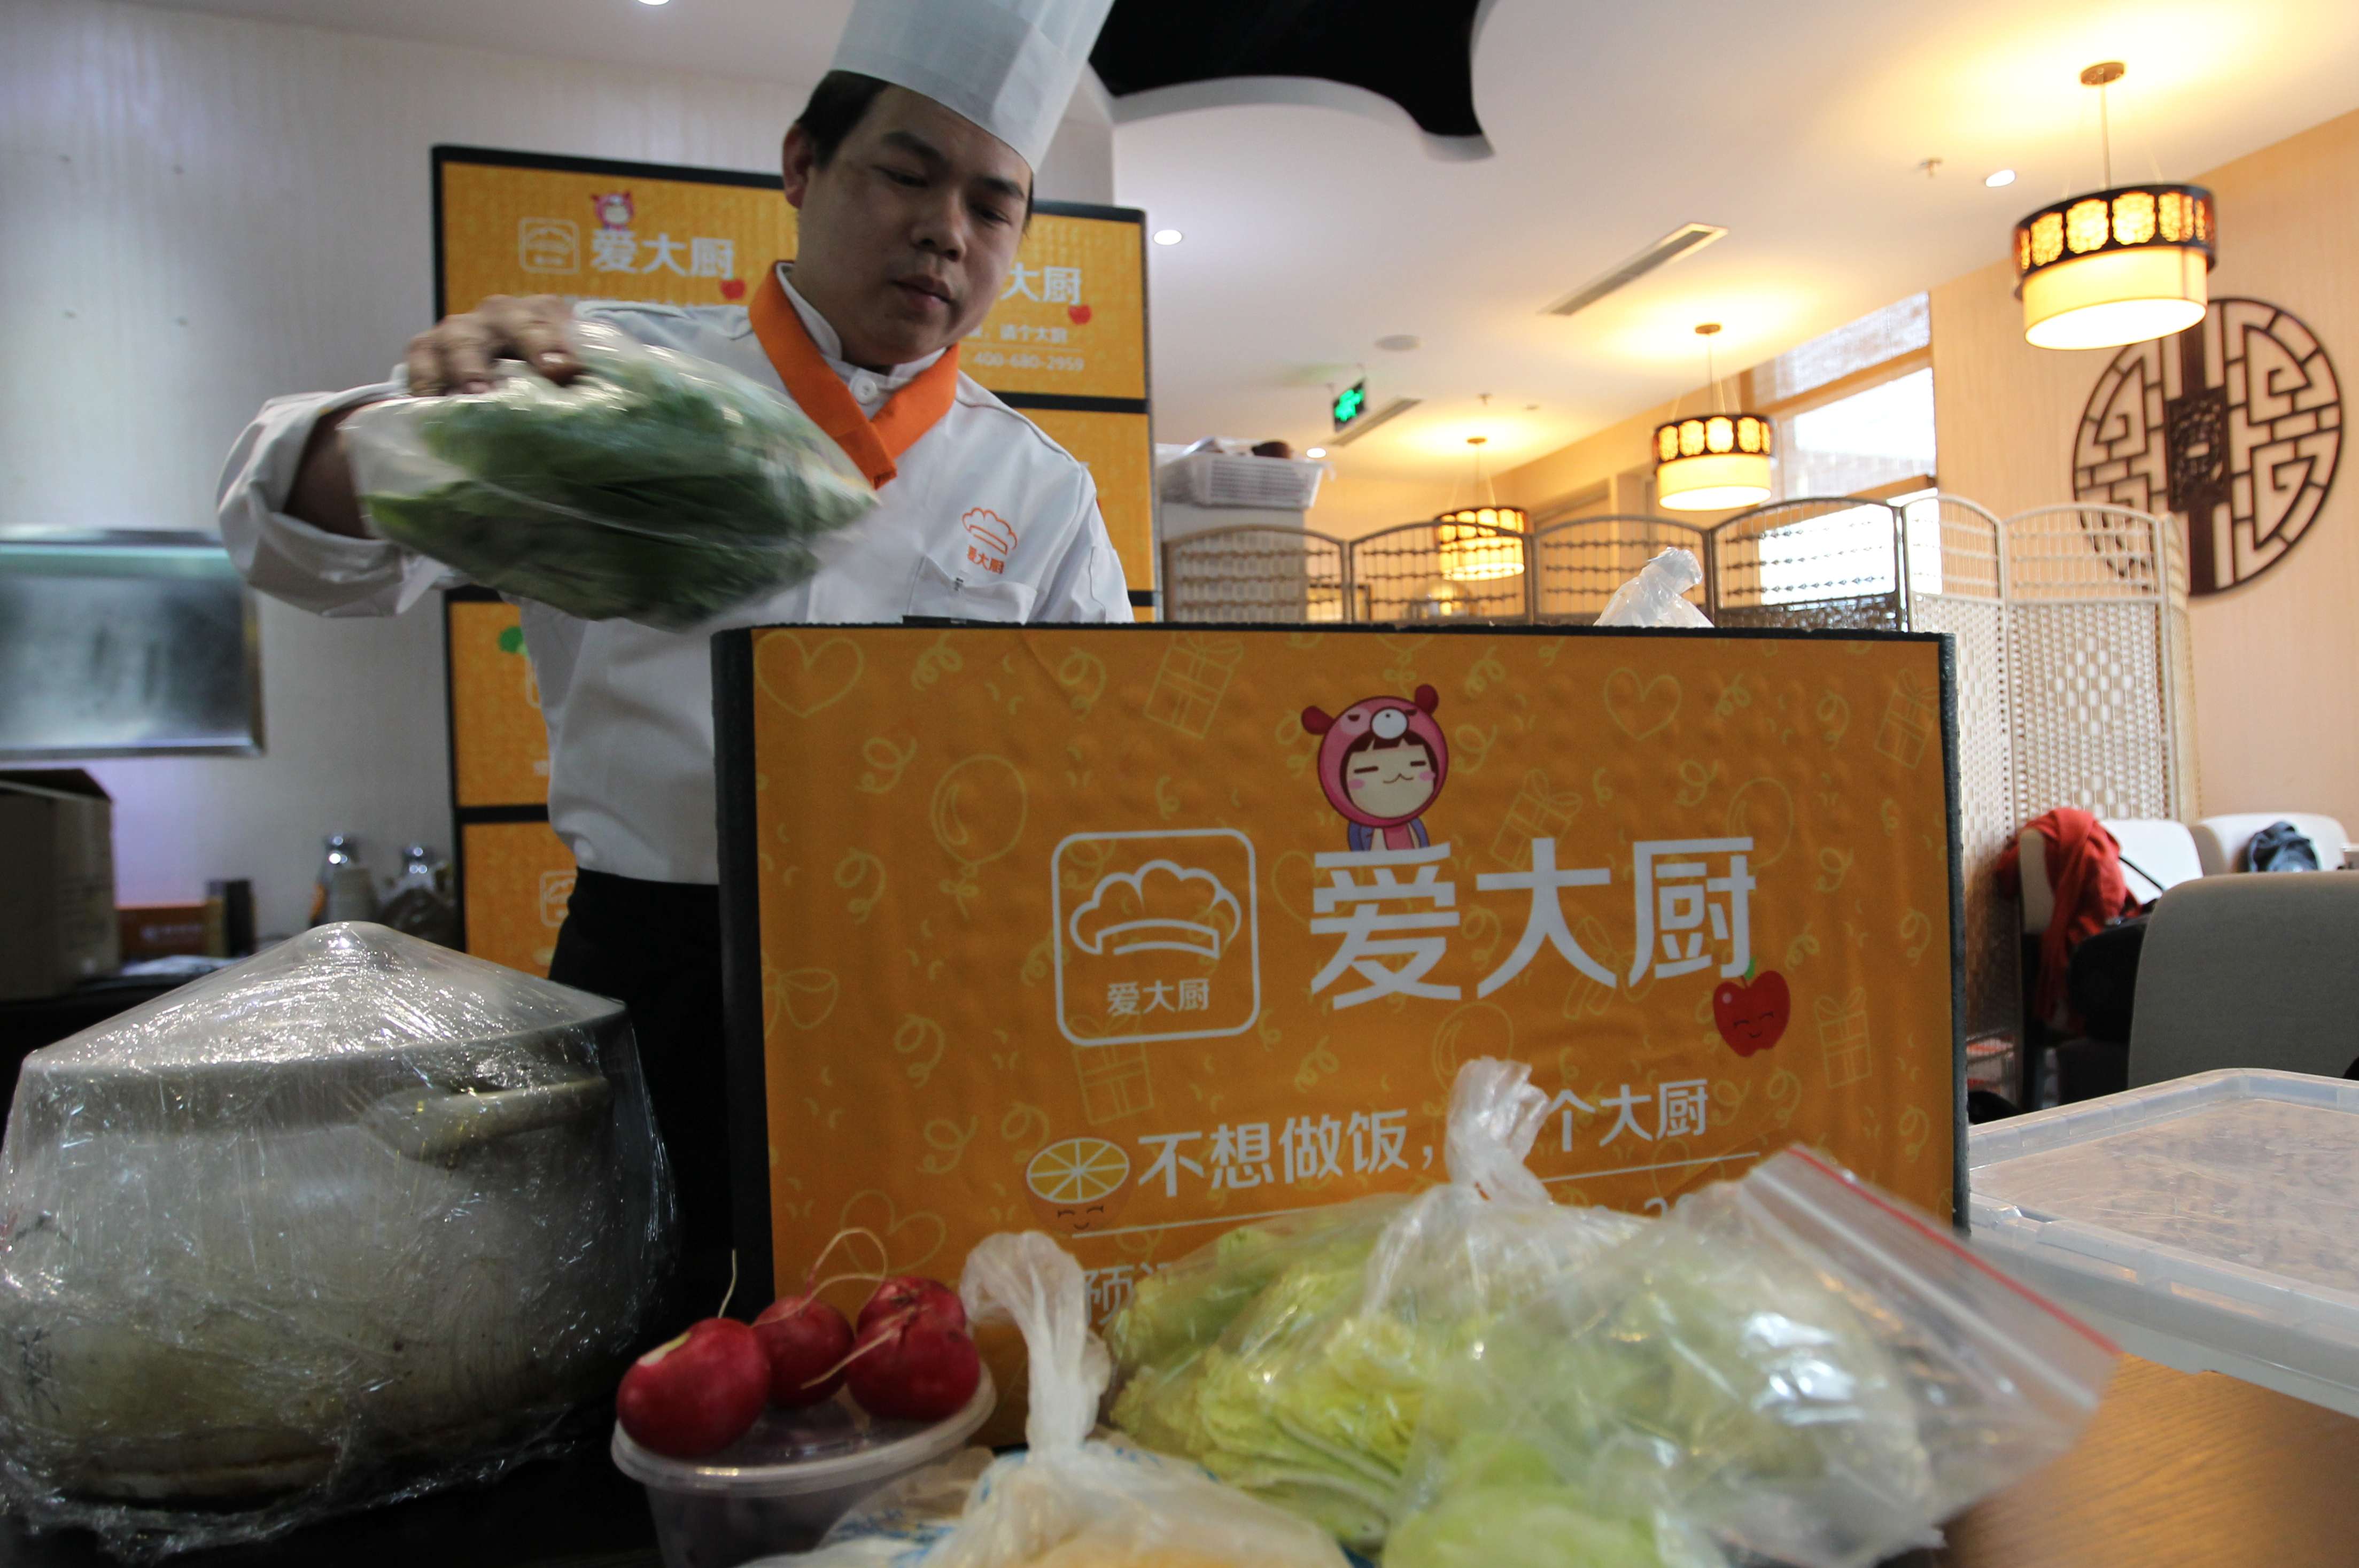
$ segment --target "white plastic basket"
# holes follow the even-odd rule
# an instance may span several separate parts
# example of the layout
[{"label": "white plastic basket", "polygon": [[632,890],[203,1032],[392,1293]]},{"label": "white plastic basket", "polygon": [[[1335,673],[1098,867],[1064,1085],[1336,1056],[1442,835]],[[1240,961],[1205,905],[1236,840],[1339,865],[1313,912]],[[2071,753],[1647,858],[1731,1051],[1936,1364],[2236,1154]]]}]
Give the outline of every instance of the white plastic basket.
[{"label": "white plastic basket", "polygon": [[1203,506],[1256,508],[1307,511],[1313,505],[1325,465],[1312,461],[1201,452],[1164,464],[1159,471],[1158,491],[1162,498]]}]

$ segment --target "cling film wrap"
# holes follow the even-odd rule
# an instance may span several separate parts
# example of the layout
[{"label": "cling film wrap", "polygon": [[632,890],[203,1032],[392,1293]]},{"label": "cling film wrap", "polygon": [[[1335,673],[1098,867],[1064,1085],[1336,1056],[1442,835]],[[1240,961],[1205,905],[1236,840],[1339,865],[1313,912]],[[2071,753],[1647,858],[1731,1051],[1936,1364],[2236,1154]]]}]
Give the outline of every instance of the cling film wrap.
[{"label": "cling film wrap", "polygon": [[1549,1106],[1525,1063],[1483,1058],[1466,1062],[1454,1080],[1444,1138],[1450,1181],[1411,1198],[1375,1198],[1229,1234],[1169,1269],[1146,1277],[1109,1331],[1125,1380],[1111,1419],[1147,1445],[1194,1459],[1234,1485],[1302,1514],[1360,1551],[1382,1545],[1426,1399],[1482,1355],[1485,1334],[1502,1312],[1638,1231],[1645,1222],[1609,1211],[1557,1205],[1524,1164]]},{"label": "cling film wrap", "polygon": [[1789,1149],[1738,1180],[1704,1189],[1589,1267],[1569,1270],[1492,1328],[1484,1356],[1429,1405],[1410,1464],[1404,1518],[1390,1536],[1387,1568],[1506,1568],[1574,1561],[1619,1568],[1701,1568],[1763,1561],[1820,1568],[1859,1568],[1938,1538],[1938,1522],[2070,1447],[2096,1404],[2114,1355],[2112,1345],[1973,1258],[1957,1242],[1819,1158]]},{"label": "cling film wrap", "polygon": [[875,495],[834,443],[789,401],[728,369],[671,350],[642,344],[607,323],[582,321],[572,331],[584,374],[562,387],[513,362],[501,362],[490,390],[465,396],[392,398],[363,408],[341,427],[364,511],[381,534],[502,593],[537,601],[585,620],[625,618],[666,630],[684,630],[807,579],[815,568],[814,541],[865,514]]},{"label": "cling film wrap", "polygon": [[888,1564],[900,1568],[1344,1568],[1343,1553],[1322,1532],[1299,1519],[1222,1485],[1195,1467],[1093,1432],[1112,1366],[1106,1346],[1091,1329],[1085,1282],[1078,1263],[1045,1234],[997,1234],[978,1244],[967,1259],[960,1292],[973,1322],[1012,1320],[1025,1343],[1030,1369],[1026,1451],[995,1459],[976,1449],[897,1483],[856,1508],[812,1554],[764,1559],[756,1568],[848,1568]]},{"label": "cling film wrap", "polygon": [[27,1058],[0,1151],[0,1491],[35,1527],[85,1526],[116,1554],[136,1560],[265,1539],[332,1513],[491,1476],[573,1438],[572,1411],[612,1388],[668,1272],[673,1217],[670,1181],[621,1006],[364,923],[324,925]]}]

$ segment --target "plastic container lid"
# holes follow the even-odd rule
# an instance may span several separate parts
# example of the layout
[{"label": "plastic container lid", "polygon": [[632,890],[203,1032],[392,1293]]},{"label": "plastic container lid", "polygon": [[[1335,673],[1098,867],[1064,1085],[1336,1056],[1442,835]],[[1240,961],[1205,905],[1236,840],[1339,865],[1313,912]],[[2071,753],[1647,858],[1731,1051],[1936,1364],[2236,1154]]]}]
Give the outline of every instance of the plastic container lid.
[{"label": "plastic container lid", "polygon": [[616,1425],[611,1445],[612,1458],[622,1472],[655,1490],[711,1496],[775,1497],[876,1486],[923,1465],[961,1446],[986,1420],[995,1406],[995,1388],[987,1367],[973,1395],[958,1413],[935,1424],[873,1419],[842,1392],[825,1404],[800,1410],[767,1410],[743,1439],[718,1453],[697,1460],[674,1459],[645,1450]]},{"label": "plastic container lid", "polygon": [[2359,1414],[2359,1255],[2350,1244],[2359,1226],[2359,1083],[2281,1072],[2232,1070],[2209,1073],[1974,1128],[1970,1140],[1971,1228],[1975,1247],[2084,1311],[2134,1351],[2190,1370],[2220,1370]]}]

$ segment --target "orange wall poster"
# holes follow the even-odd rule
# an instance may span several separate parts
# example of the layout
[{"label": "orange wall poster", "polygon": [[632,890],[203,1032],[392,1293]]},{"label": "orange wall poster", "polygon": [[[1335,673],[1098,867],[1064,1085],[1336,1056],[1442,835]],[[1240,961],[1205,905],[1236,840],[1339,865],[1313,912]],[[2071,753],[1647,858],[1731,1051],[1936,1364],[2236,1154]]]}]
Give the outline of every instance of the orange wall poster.
[{"label": "orange wall poster", "polygon": [[1553,1104],[1532,1165],[1560,1198],[1650,1212],[1799,1140],[1936,1214],[1957,1213],[1960,1109],[1948,673],[1938,637],[1472,629],[1430,633],[918,626],[761,628],[716,639],[723,882],[741,1250],[791,1279],[841,1226],[865,1225],[887,1239],[890,1267],[953,1278],[973,1242],[1000,1228],[1049,1228],[1077,1252],[1102,1314],[1140,1277],[1244,1220],[1440,1180],[1442,1113],[1458,1063],[1478,1054],[1526,1060]]},{"label": "orange wall poster", "polygon": [[[657,166],[447,147],[435,148],[438,309],[462,310],[491,293],[532,294],[699,305],[741,304],[773,260],[792,258],[796,246],[795,212],[782,197],[777,174]],[[961,348],[962,369],[1032,419],[1094,472],[1107,522],[1134,589],[1150,589],[1155,580],[1148,413],[1144,214],[1136,210],[1039,203],[997,304]]]},{"label": "orange wall poster", "polygon": [[466,952],[537,975],[547,975],[577,875],[573,857],[545,821],[468,822],[459,829]]},{"label": "orange wall poster", "polygon": [[546,803],[549,768],[547,735],[531,661],[526,654],[517,608],[499,599],[452,596],[445,600],[454,800],[460,808],[539,805]]},{"label": "orange wall poster", "polygon": [[[444,147],[436,149],[441,309],[464,310],[487,295],[555,293],[565,297],[712,305],[742,302],[768,265],[796,253],[795,212],[783,197],[777,174],[670,168]],[[962,367],[994,392],[1141,400],[1147,397],[1143,212],[1040,203],[995,308],[962,348]]]},{"label": "orange wall poster", "polygon": [[1100,509],[1129,583],[1142,588],[1155,582],[1155,550],[1153,543],[1153,455],[1148,417],[1142,413],[1034,408],[1024,412],[1052,439],[1089,469],[1099,492]]}]

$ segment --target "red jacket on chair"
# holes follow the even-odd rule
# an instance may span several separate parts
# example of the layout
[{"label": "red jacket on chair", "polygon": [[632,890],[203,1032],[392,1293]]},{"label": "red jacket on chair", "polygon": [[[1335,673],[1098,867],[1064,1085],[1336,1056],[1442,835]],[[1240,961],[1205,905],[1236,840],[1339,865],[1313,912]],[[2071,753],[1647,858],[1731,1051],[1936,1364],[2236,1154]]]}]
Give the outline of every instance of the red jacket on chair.
[{"label": "red jacket on chair", "polygon": [[[2068,958],[2074,947],[2120,916],[2135,912],[2138,906],[2123,878],[2118,843],[2090,811],[2063,807],[2034,818],[2027,825],[2038,831],[2046,840],[2045,868],[2054,897],[2054,913],[2041,937],[2039,979],[2033,1001],[2038,1018],[2051,1020],[2066,996]],[[2002,890],[2019,898],[2021,884],[2017,844],[2009,844],[2001,856],[1995,872]]]}]

